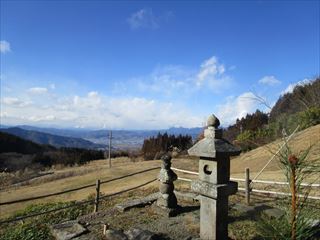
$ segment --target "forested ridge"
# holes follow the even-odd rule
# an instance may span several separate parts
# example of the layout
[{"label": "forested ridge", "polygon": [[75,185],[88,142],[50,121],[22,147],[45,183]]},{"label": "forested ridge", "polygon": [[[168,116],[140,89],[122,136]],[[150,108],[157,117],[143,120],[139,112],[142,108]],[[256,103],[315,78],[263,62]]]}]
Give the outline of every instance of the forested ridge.
[{"label": "forested ridge", "polygon": [[284,135],[288,135],[292,132],[299,126],[299,130],[301,130],[320,123],[320,79],[319,77],[308,83],[301,85],[297,85],[292,91],[280,96],[276,103],[271,109],[270,113],[265,113],[258,110],[254,113],[248,114],[244,117],[236,120],[236,123],[224,129],[224,137],[235,144],[239,145],[244,150],[249,150],[270,142]]},{"label": "forested ridge", "polygon": [[32,168],[32,164],[45,167],[51,166],[57,164],[66,165],[83,164],[89,161],[97,159],[101,159],[105,156],[102,151],[92,150],[77,148],[56,148],[52,146],[48,145],[44,145],[38,144],[28,140],[23,139],[14,135],[2,132],[0,132],[0,170],[16,170],[24,167],[28,165]]},{"label": "forested ridge", "polygon": [[192,146],[192,137],[188,135],[181,135],[181,134],[177,136],[173,135],[169,135],[166,133],[163,134],[159,133],[156,137],[152,137],[144,140],[143,145],[141,151],[144,158],[146,160],[160,159],[162,155],[168,151],[172,151],[175,150],[180,152],[185,150]]}]

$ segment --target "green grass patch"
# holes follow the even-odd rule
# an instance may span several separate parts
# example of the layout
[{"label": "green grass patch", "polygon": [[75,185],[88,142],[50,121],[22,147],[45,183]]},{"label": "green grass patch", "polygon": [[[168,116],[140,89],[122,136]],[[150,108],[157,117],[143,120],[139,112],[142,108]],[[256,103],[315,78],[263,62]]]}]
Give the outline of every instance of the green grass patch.
[{"label": "green grass patch", "polygon": [[[54,212],[11,223],[1,225],[0,236],[0,240],[27,240],[32,239],[47,240],[54,239],[49,230],[49,225],[54,224],[60,223],[69,220],[73,220],[82,215],[89,213],[92,207],[84,204],[85,205],[76,206]],[[72,205],[76,202],[73,201],[71,202],[61,202],[55,203],[37,204],[33,204],[25,208],[24,210],[17,212],[7,220],[23,216],[32,214],[39,213],[64,207]]]}]

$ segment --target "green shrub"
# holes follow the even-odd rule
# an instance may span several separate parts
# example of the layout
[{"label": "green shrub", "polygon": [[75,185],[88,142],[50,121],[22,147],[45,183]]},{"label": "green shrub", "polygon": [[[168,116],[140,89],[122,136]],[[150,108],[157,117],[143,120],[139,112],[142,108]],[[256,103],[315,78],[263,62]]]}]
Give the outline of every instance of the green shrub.
[{"label": "green shrub", "polygon": [[[316,181],[319,179],[318,174],[320,170],[320,164],[319,159],[313,160],[308,160],[308,155],[310,151],[311,147],[304,151],[297,154],[293,154],[286,141],[285,149],[282,149],[280,153],[276,155],[279,161],[279,165],[287,179],[289,196],[285,197],[283,202],[280,206],[284,211],[285,214],[281,217],[277,219],[271,218],[266,216],[262,216],[258,224],[258,230],[262,239],[267,239],[274,240],[272,239],[286,240],[284,239],[298,240],[313,239],[318,229],[312,228],[310,224],[312,220],[317,219],[317,213],[313,208],[308,198],[311,185],[304,187],[300,184],[307,179],[309,183],[313,179]],[[315,179],[310,177],[314,176]]]},{"label": "green shrub", "polygon": [[318,107],[312,107],[305,111],[298,113],[299,122],[301,129],[304,129],[315,125],[320,124],[320,108]]},{"label": "green shrub", "polygon": [[253,141],[254,139],[254,132],[250,130],[245,130],[245,131],[238,135],[237,137],[237,141],[243,142],[248,141]]}]

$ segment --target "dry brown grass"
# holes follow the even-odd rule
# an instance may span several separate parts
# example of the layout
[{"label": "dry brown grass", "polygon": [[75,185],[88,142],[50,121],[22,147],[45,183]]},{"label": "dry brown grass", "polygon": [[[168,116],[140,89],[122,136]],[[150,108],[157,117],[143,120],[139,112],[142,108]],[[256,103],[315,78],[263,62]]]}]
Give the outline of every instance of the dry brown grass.
[{"label": "dry brown grass", "polygon": [[[49,194],[50,193],[62,191],[86,185],[95,183],[96,179],[106,180],[121,176],[127,175],[127,174],[154,167],[160,166],[160,161],[153,161],[134,163],[127,162],[124,160],[117,163],[110,169],[107,167],[105,161],[96,161],[89,166],[76,167],[75,171],[86,168],[91,168],[96,169],[85,174],[65,178],[43,183],[3,190],[0,193],[1,202],[10,201],[17,199]],[[101,185],[101,192],[105,194],[111,193],[123,190],[128,188],[133,187],[153,179],[157,176],[158,170],[154,170],[152,171]],[[93,187],[65,194],[32,201],[34,203],[79,200],[84,199],[95,192],[95,188]],[[32,202],[24,202],[15,204],[0,206],[1,217],[5,217],[20,209],[22,209]],[[68,169],[64,169],[59,173],[64,172],[72,171],[72,167]],[[157,183],[154,183],[149,185],[151,186]]]},{"label": "dry brown grass", "polygon": [[[23,198],[47,194],[95,183],[96,179],[105,180],[126,175],[130,173],[158,166],[160,166],[160,161],[146,161],[133,163],[127,158],[118,158],[113,160],[113,167],[109,170],[107,160],[94,161],[84,166],[72,167],[55,170],[54,175],[43,176],[35,181],[31,181],[28,185],[4,190],[0,191],[0,201],[3,202]],[[280,139],[274,143],[264,146],[243,154],[231,160],[231,173],[232,177],[244,178],[244,171],[246,167],[250,168],[252,178],[261,169],[281,144]],[[310,155],[311,159],[320,158],[320,124],[300,132],[289,142],[294,152],[299,152],[313,145]],[[155,170],[110,183],[101,186],[101,190],[104,194],[115,192],[141,184],[156,177],[159,170]],[[94,193],[94,187],[54,197],[51,197],[31,202],[34,203],[58,201],[83,200]],[[183,158],[177,158],[173,159],[173,166],[182,169],[192,170],[198,172],[198,158],[185,157]],[[284,180],[282,171],[278,168],[276,158],[258,179],[279,180]],[[16,204],[1,206],[0,211],[2,217],[8,216],[14,212],[27,206],[30,202],[26,202]],[[188,189],[190,185],[188,182],[176,181],[176,189]],[[178,173],[179,177],[193,178],[197,178],[197,176]],[[156,182],[148,186],[157,187]]]},{"label": "dry brown grass", "polygon": [[[232,159],[231,162],[231,170],[232,176],[237,177],[243,177],[244,175],[245,168],[250,168],[251,175],[255,176],[269,160],[282,144],[283,142],[282,140],[278,140],[274,142],[258,148],[246,153],[241,154],[240,156]],[[310,152],[308,157],[310,160],[319,159],[320,157],[320,125],[317,125],[297,133],[289,142],[289,146],[295,154],[305,150],[311,146],[313,146]],[[259,178],[260,179],[278,180],[283,179],[282,172],[279,167],[278,162],[276,157],[268,166],[263,173]]]}]

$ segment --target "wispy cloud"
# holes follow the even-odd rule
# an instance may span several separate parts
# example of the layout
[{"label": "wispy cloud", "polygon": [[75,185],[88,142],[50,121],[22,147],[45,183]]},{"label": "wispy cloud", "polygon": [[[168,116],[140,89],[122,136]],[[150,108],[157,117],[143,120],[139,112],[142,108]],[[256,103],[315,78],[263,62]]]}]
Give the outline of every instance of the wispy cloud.
[{"label": "wispy cloud", "polygon": [[258,81],[261,84],[266,85],[273,86],[281,84],[281,81],[279,80],[274,76],[266,76],[262,78]]},{"label": "wispy cloud", "polygon": [[193,93],[203,89],[208,89],[213,92],[217,93],[229,88],[233,85],[233,80],[223,64],[219,63],[217,57],[214,56],[204,61],[198,68],[194,69],[182,66],[172,65],[157,67],[150,75],[133,80],[138,83],[139,90],[147,92],[148,91],[163,93],[167,95],[173,95],[171,94],[179,95],[189,93]]},{"label": "wispy cloud", "polygon": [[52,121],[56,119],[56,117],[52,115],[40,115],[36,116],[31,116],[27,118],[29,121],[34,122],[48,121]]},{"label": "wispy cloud", "polygon": [[16,107],[25,107],[30,105],[33,103],[29,100],[21,100],[15,97],[5,97],[1,99],[1,103],[5,105]]},{"label": "wispy cloud", "polygon": [[33,88],[29,88],[28,91],[29,93],[34,94],[44,94],[48,92],[48,89],[44,87],[31,87]]},{"label": "wispy cloud", "polygon": [[6,53],[11,51],[10,43],[4,40],[1,40],[0,43],[0,52],[2,53]]},{"label": "wispy cloud", "polygon": [[139,83],[137,85],[140,91],[147,92],[149,91],[158,93],[162,93],[166,95],[175,95],[175,94],[192,90],[191,86],[193,85],[194,75],[193,71],[182,66],[172,65],[165,66],[159,66],[155,68],[151,74],[145,77],[138,79],[134,80]]},{"label": "wispy cloud", "polygon": [[226,69],[224,65],[218,62],[218,61],[217,57],[213,56],[212,57],[206,60],[201,64],[199,72],[197,75],[196,79],[196,83],[197,87],[199,87],[208,86],[211,90],[216,91],[218,91],[222,89],[222,88],[229,87],[232,81],[232,80],[230,76],[226,74]]},{"label": "wispy cloud", "polygon": [[260,104],[259,102],[255,100],[256,96],[251,92],[245,92],[240,95],[236,97],[232,96],[231,96],[227,98],[225,103],[217,106],[217,115],[221,120],[222,118],[225,126],[226,126],[234,123],[237,118],[239,119],[246,116],[246,114],[251,113],[256,111]]},{"label": "wispy cloud", "polygon": [[143,8],[131,14],[131,15],[127,20],[128,23],[131,29],[135,30],[136,29],[144,28],[153,29],[157,29],[160,25],[161,23],[166,22],[173,16],[172,12],[168,11],[160,15],[155,15],[152,9],[150,8]]}]

